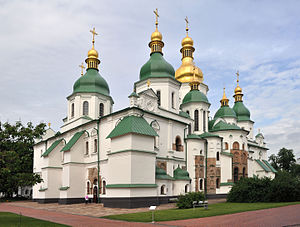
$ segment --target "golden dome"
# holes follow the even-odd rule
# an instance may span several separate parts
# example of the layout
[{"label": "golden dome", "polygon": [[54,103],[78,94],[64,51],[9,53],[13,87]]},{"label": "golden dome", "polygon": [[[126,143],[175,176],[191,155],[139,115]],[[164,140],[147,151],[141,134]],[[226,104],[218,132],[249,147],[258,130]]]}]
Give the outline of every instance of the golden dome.
[{"label": "golden dome", "polygon": [[98,53],[94,48],[93,46],[92,49],[91,48],[88,52],[88,58],[98,58]]},{"label": "golden dome", "polygon": [[203,83],[203,74],[200,68],[194,66],[193,62],[185,62],[183,61],[182,65],[176,70],[175,75],[176,80],[180,81],[182,83],[190,83],[194,81],[194,76],[197,78],[195,79],[201,83],[202,81]]},{"label": "golden dome", "polygon": [[182,43],[181,41],[182,47],[188,47],[188,46],[192,47],[193,46],[193,42],[192,38],[187,35],[182,41]]},{"label": "golden dome", "polygon": [[242,92],[242,90],[240,86],[238,84],[234,91],[236,95],[237,94],[241,94]]},{"label": "golden dome", "polygon": [[156,30],[152,33],[151,37],[151,41],[162,41],[162,34],[158,31],[157,27]]}]

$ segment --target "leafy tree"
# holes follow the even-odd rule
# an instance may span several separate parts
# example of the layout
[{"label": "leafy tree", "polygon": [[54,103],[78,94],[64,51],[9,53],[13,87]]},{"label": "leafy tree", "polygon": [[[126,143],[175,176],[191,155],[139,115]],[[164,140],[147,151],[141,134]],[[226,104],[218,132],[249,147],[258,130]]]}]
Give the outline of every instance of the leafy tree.
[{"label": "leafy tree", "polygon": [[13,125],[7,122],[3,124],[0,121],[0,192],[4,193],[5,197],[12,197],[13,193],[17,193],[18,187],[31,186],[42,181],[39,175],[33,173],[33,151],[34,139],[38,138],[44,133],[45,129],[45,124],[41,123],[35,126],[29,121],[25,127],[21,122],[17,122]]},{"label": "leafy tree", "polygon": [[270,161],[272,166],[277,170],[284,170],[288,172],[290,172],[292,171],[292,167],[295,163],[296,162],[294,154],[292,149],[281,148],[277,155],[272,154],[269,158],[269,162]]}]

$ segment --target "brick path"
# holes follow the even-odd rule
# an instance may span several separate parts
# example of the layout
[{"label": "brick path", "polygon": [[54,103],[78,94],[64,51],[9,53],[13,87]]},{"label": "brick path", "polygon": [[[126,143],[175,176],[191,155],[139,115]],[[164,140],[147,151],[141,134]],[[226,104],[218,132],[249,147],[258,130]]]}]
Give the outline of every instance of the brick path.
[{"label": "brick path", "polygon": [[203,218],[193,219],[174,221],[162,222],[163,224],[180,226],[215,227],[219,226],[226,227],[238,227],[242,226],[253,227],[265,227],[290,226],[294,226],[292,227],[300,226],[300,204],[283,207],[262,210],[252,211],[227,215]]}]

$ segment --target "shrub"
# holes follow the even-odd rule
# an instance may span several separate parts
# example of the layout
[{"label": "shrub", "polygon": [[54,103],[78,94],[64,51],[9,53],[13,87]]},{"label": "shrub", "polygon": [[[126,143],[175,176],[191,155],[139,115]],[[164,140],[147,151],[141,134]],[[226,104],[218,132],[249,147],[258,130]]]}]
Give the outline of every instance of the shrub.
[{"label": "shrub", "polygon": [[203,201],[204,199],[204,194],[201,192],[190,192],[184,195],[180,195],[178,198],[177,204],[176,205],[179,209],[183,209],[192,208],[193,206],[193,201]]}]

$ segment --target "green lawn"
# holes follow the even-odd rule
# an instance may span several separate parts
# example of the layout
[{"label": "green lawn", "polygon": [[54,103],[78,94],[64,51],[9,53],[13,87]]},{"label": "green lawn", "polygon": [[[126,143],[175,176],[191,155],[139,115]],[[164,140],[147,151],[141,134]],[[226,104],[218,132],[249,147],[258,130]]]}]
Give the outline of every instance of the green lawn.
[{"label": "green lawn", "polygon": [[23,216],[21,216],[17,214],[5,212],[0,212],[0,227],[12,227],[16,226],[27,227],[32,227],[32,226],[36,227],[42,226],[40,227],[45,227],[49,226],[54,227],[59,227],[66,226],[68,225],[64,225],[46,221],[41,220],[29,217]]},{"label": "green lawn", "polygon": [[[297,204],[300,204],[300,202],[273,203],[230,203],[224,202],[226,203],[219,203],[210,205],[206,211],[204,208],[186,209],[179,209],[159,210],[155,211],[155,221],[164,221],[177,220],[206,217],[221,215],[249,211],[263,209],[278,207]],[[142,222],[151,222],[152,215],[151,212],[142,212],[138,213],[132,213],[126,214],[105,216],[100,218],[105,218],[109,219],[129,221]]]}]

